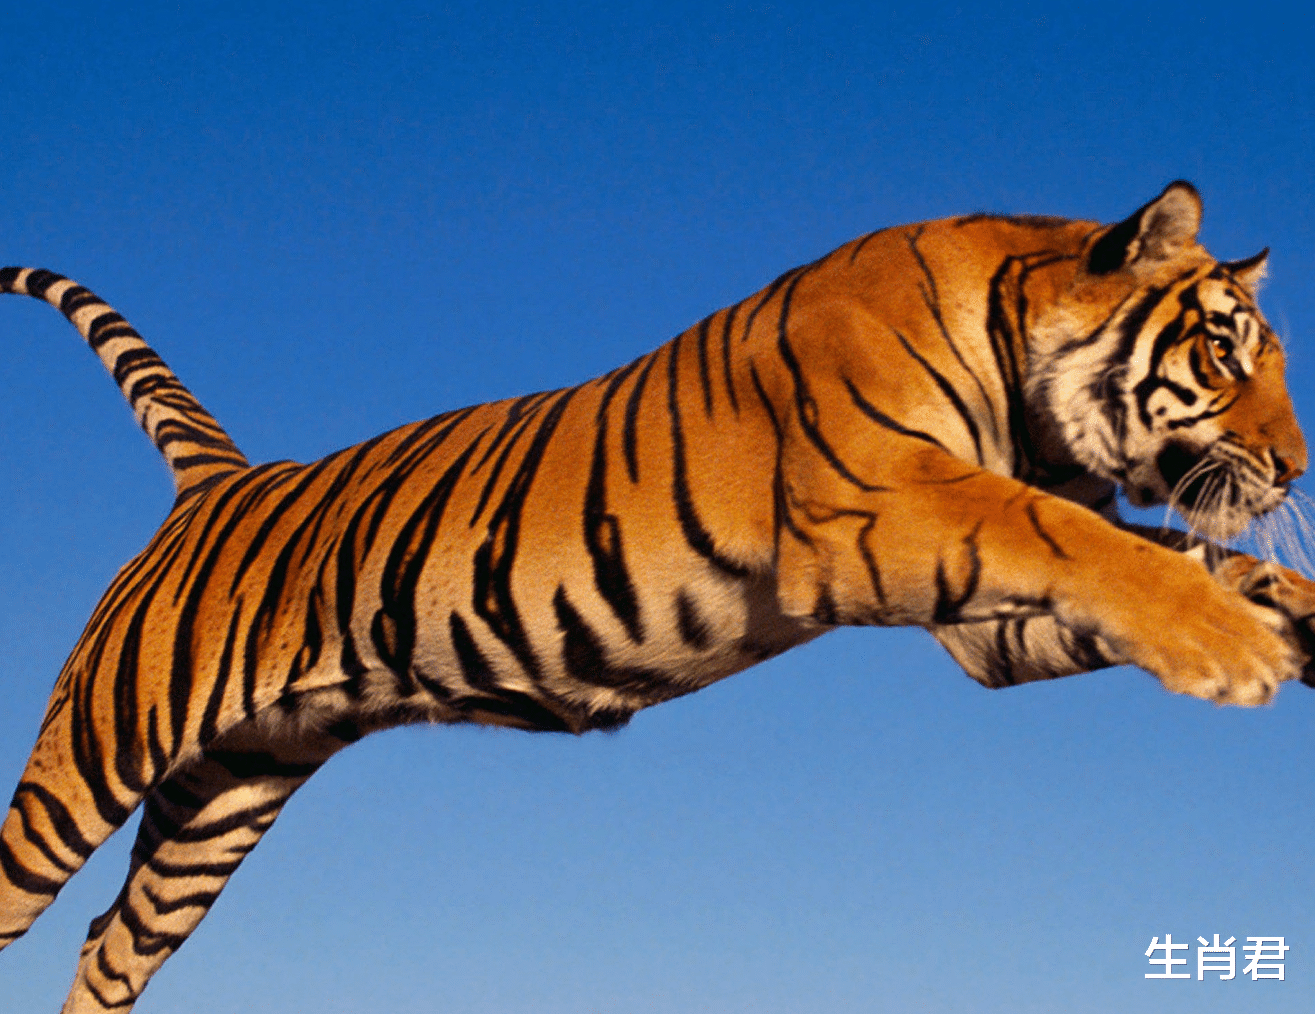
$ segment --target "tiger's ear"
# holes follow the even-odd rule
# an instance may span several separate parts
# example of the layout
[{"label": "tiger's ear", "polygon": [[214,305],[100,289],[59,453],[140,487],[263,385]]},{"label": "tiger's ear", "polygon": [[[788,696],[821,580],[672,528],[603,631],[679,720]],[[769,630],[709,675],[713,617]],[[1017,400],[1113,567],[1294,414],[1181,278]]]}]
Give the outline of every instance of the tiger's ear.
[{"label": "tiger's ear", "polygon": [[1121,222],[1108,228],[1092,246],[1087,259],[1087,270],[1092,274],[1105,275],[1126,267],[1169,259],[1185,248],[1194,244],[1200,227],[1202,207],[1200,196],[1192,185],[1183,181],[1176,181],[1168,186],[1161,195]]},{"label": "tiger's ear", "polygon": [[1257,254],[1244,260],[1225,262],[1220,262],[1220,266],[1228,272],[1254,296],[1267,273],[1267,261],[1269,249],[1265,248]]}]

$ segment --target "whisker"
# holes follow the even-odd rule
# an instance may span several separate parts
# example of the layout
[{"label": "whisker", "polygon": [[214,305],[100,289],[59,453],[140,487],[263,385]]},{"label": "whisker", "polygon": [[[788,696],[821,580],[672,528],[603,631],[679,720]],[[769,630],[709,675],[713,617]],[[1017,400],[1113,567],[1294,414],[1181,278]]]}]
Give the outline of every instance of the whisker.
[{"label": "whisker", "polygon": [[1254,555],[1263,560],[1274,563],[1279,563],[1279,555],[1277,523],[1273,513],[1256,519],[1251,530],[1257,551]]},{"label": "whisker", "polygon": [[1310,547],[1315,543],[1315,527],[1305,510],[1302,502],[1289,497],[1281,505],[1288,523],[1281,528],[1285,542],[1285,548],[1290,557],[1293,568],[1308,576],[1315,576],[1315,562],[1312,558]]},{"label": "whisker", "polygon": [[1289,514],[1289,509],[1286,504],[1282,504],[1267,516],[1268,528],[1275,546],[1274,562],[1291,566],[1296,563],[1300,548],[1293,536],[1294,532],[1294,523]]},{"label": "whisker", "polygon": [[1231,470],[1226,469],[1214,476],[1209,497],[1202,500],[1203,509],[1202,520],[1208,523],[1206,535],[1211,537],[1208,542],[1207,559],[1213,569],[1226,555],[1226,540],[1215,541],[1219,533],[1231,527],[1229,523],[1233,512],[1232,505],[1236,491],[1235,477]]},{"label": "whisker", "polygon": [[1226,475],[1217,472],[1206,476],[1194,506],[1189,509],[1184,516],[1188,527],[1189,538],[1194,538],[1204,534],[1205,524],[1215,512],[1214,502],[1226,482]]},{"label": "whisker", "polygon": [[1247,530],[1233,541],[1235,548],[1249,552],[1255,557],[1308,575],[1315,574],[1315,560],[1310,547],[1315,545],[1315,526],[1301,500],[1290,497],[1285,499],[1267,513],[1253,519]]},{"label": "whisker", "polygon": [[1315,542],[1315,524],[1307,510],[1308,504],[1315,504],[1303,495],[1301,499],[1294,501],[1290,499],[1288,503],[1294,517],[1298,524],[1301,535],[1307,542]]},{"label": "whisker", "polygon": [[[1175,509],[1186,517],[1195,512],[1196,508],[1190,508],[1184,513],[1182,506],[1182,498],[1192,484],[1212,471],[1223,467],[1223,463],[1211,456],[1204,456],[1192,465],[1173,487],[1168,498],[1164,518],[1161,525],[1161,530],[1167,530],[1173,513]],[[1197,499],[1197,507],[1201,504],[1205,490],[1204,485],[1201,494]]]}]

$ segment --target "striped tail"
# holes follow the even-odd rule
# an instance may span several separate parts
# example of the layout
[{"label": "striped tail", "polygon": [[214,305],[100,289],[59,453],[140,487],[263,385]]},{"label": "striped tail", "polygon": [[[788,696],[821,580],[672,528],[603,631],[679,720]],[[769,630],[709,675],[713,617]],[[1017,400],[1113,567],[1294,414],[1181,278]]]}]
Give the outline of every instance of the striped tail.
[{"label": "striped tail", "polygon": [[43,299],[62,313],[74,325],[113,376],[141,426],[169,465],[180,500],[207,480],[248,466],[247,460],[215,419],[208,413],[124,318],[89,290],[60,275],[41,269],[9,267],[0,269],[0,293],[23,294]]}]

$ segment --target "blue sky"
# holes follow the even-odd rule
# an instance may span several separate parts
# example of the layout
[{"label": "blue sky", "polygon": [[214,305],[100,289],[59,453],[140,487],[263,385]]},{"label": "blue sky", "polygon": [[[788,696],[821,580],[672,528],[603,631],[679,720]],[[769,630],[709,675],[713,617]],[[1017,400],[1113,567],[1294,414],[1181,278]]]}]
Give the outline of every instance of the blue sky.
[{"label": "blue sky", "polygon": [[[1205,196],[1204,241],[1222,258],[1273,248],[1263,306],[1288,343],[1297,412],[1315,420],[1315,218],[1310,193],[1315,151],[1315,21],[1298,10],[1117,2],[1091,6],[580,4],[534,10],[487,3],[425,7],[211,5],[16,6],[0,34],[0,262],[48,266],[89,284],[135,323],[253,459],[311,459],[395,425],[471,402],[578,382],[622,363],[795,266],[875,227],[985,209],[1116,220],[1182,176]],[[995,694],[979,689],[920,631],[840,632],[693,696],[641,714],[624,732],[575,739],[470,729],[411,729],[374,736],[334,759],[295,799],[194,936],[145,993],[139,1012],[630,1014],[837,1012],[1305,1012],[1315,983],[1315,770],[1310,761],[1315,695],[1296,685],[1259,712],[1226,711],[1170,695],[1129,668]],[[109,578],[150,536],[172,499],[166,473],[101,369],[55,312],[27,300],[1,302],[0,473],[0,783],[17,780],[56,672]],[[29,935],[0,956],[3,1009],[53,1012],[62,1000],[87,923],[117,892],[130,840],[121,834],[100,852]],[[1149,982],[1143,951],[1162,935],[1284,935],[1290,947],[1285,982]]]}]

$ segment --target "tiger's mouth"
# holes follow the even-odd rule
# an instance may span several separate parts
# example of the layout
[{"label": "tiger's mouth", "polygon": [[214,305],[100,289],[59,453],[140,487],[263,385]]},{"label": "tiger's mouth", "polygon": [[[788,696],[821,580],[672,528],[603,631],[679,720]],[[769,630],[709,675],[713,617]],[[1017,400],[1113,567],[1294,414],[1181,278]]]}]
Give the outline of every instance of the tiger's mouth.
[{"label": "tiger's mouth", "polygon": [[1244,532],[1253,520],[1277,508],[1287,496],[1287,486],[1275,484],[1273,472],[1258,464],[1250,453],[1227,440],[1218,440],[1203,449],[1195,449],[1176,442],[1166,445],[1155,458],[1155,465],[1167,493],[1159,501],[1178,511],[1193,531],[1216,539],[1230,539]]},{"label": "tiger's mouth", "polygon": [[[1157,455],[1156,466],[1169,492],[1168,501],[1190,509],[1195,508],[1199,502],[1213,470],[1208,468],[1198,468],[1207,456],[1204,452],[1195,452],[1180,444],[1170,443]],[[1196,474],[1188,476],[1196,469]]]}]

